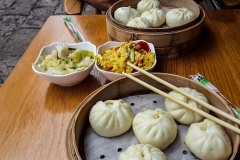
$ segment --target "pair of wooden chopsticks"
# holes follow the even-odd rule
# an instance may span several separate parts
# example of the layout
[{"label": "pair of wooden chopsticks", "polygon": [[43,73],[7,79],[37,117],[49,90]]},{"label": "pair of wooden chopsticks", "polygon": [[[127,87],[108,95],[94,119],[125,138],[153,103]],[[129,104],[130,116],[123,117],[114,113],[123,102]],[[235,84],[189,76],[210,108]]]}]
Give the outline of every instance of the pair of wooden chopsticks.
[{"label": "pair of wooden chopsticks", "polygon": [[[209,114],[203,111],[198,109],[199,108],[192,107],[186,103],[183,102],[174,98],[168,94],[152,86],[141,80],[140,80],[133,76],[129,74],[123,73],[123,75],[124,75],[130,79],[142,85],[158,94],[175,102],[199,114],[206,118],[207,118],[222,126],[231,130],[239,134],[240,134],[240,129],[228,123]],[[236,118],[205,102],[181,90],[177,87],[173,85],[150,73],[140,68],[129,62],[126,64],[138,71],[149,77],[166,86],[180,93],[193,100],[212,111],[240,125],[240,120]]]}]

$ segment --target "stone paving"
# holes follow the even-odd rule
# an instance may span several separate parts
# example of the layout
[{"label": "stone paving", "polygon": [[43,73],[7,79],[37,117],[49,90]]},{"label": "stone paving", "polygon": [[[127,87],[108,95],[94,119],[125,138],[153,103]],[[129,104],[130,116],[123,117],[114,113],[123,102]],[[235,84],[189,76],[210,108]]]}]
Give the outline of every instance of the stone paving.
[{"label": "stone paving", "polygon": [[[0,48],[1,46],[0,55],[0,86],[2,86],[4,82],[23,54],[32,40],[35,36],[43,24],[50,15],[60,15],[65,14],[63,6],[64,6],[64,0],[1,0],[0,3]],[[86,6],[83,14],[92,14],[94,9],[90,6]]]},{"label": "stone paving", "polygon": [[[0,88],[4,82],[23,54],[32,40],[48,17],[52,15],[60,15],[64,14],[64,0],[0,0],[0,61]],[[83,14],[93,14],[93,8],[86,4]],[[202,6],[206,9],[211,9],[211,5],[209,4],[208,0],[204,0],[207,2],[202,2],[201,6]]]}]

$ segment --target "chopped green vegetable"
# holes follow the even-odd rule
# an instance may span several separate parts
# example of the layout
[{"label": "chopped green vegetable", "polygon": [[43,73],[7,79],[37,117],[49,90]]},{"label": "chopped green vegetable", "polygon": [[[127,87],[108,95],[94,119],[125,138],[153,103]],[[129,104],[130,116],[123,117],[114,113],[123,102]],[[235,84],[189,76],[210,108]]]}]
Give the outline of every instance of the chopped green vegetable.
[{"label": "chopped green vegetable", "polygon": [[83,70],[89,66],[94,60],[94,53],[90,51],[86,50],[73,50],[69,49],[67,45],[57,45],[55,51],[54,49],[50,55],[43,54],[40,58],[41,61],[42,62],[35,67],[41,72],[43,72],[54,75],[62,75],[72,73]]},{"label": "chopped green vegetable", "polygon": [[133,47],[131,47],[130,54],[130,61],[133,62],[135,61],[135,48]]},{"label": "chopped green vegetable", "polygon": [[77,63],[81,61],[87,57],[93,58],[94,54],[93,56],[93,52],[86,50],[77,50],[75,51],[71,54],[68,56],[73,59],[75,63]]}]

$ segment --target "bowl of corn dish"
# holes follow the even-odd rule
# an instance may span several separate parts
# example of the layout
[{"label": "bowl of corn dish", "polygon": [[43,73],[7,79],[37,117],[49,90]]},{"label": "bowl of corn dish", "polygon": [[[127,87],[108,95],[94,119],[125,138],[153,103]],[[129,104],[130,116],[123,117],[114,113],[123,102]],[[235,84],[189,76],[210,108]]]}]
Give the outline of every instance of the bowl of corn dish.
[{"label": "bowl of corn dish", "polygon": [[152,71],[154,68],[157,62],[156,55],[154,47],[152,43],[149,43],[143,40],[139,40],[135,41],[125,42],[109,41],[102,45],[98,47],[97,52],[95,67],[104,77],[111,81],[124,77],[123,72],[134,75],[136,75],[138,72],[131,67],[127,65],[127,62],[130,62],[136,66],[143,69],[147,71]]}]

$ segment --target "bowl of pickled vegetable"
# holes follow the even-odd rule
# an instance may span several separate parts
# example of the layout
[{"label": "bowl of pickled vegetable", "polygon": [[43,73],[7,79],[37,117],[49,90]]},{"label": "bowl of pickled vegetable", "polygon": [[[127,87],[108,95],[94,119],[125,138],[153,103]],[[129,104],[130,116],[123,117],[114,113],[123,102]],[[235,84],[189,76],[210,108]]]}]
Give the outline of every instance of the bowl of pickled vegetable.
[{"label": "bowl of pickled vegetable", "polygon": [[38,57],[32,66],[33,71],[41,77],[47,80],[52,83],[62,86],[71,86],[75,85],[79,83],[87,77],[90,73],[93,67],[95,62],[96,50],[96,46],[89,42],[73,43],[68,43],[56,42],[49,45],[43,47],[40,52]]},{"label": "bowl of pickled vegetable", "polygon": [[104,77],[111,81],[124,77],[123,72],[129,74],[136,75],[138,72],[131,67],[127,65],[127,62],[130,62],[138,67],[143,69],[147,71],[152,71],[156,65],[157,61],[154,46],[152,43],[147,42],[143,40],[136,40],[138,41],[121,42],[113,41],[109,41],[102,45],[98,47],[97,52],[95,67]]}]

